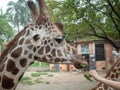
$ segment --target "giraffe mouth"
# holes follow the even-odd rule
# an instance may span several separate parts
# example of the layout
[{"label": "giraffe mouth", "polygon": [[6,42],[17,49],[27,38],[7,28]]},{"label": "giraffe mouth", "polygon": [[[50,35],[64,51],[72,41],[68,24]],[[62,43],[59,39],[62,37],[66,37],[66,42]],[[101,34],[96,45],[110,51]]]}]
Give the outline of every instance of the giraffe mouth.
[{"label": "giraffe mouth", "polygon": [[88,68],[88,64],[86,60],[85,59],[80,56],[82,55],[77,54],[79,55],[74,56],[76,57],[76,61],[75,59],[74,64],[75,68],[79,69],[84,68],[88,69],[86,68]]},{"label": "giraffe mouth", "polygon": [[81,61],[83,62],[75,62],[74,65],[75,68],[80,69],[84,68],[87,69],[88,67],[88,63],[85,61]]}]

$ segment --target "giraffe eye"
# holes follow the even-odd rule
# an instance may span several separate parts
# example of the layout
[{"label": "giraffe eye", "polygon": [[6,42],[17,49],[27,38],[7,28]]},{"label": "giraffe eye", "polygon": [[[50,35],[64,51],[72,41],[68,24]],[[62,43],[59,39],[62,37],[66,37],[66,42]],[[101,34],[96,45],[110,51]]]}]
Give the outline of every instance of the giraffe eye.
[{"label": "giraffe eye", "polygon": [[58,37],[54,38],[57,43],[59,44],[63,42],[64,38],[64,36],[56,36]]},{"label": "giraffe eye", "polygon": [[33,39],[36,41],[40,39],[40,38],[39,34],[37,34],[33,36]]}]

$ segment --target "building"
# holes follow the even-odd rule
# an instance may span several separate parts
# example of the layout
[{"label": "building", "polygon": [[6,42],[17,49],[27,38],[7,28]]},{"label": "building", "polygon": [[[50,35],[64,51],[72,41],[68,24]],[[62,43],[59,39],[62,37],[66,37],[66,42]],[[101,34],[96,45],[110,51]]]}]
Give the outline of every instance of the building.
[{"label": "building", "polygon": [[[109,42],[105,41],[85,41],[81,40],[83,41],[78,41],[76,44],[76,49],[79,51],[77,52],[83,56],[85,56],[86,59],[89,64],[90,68],[95,68],[96,70],[100,70],[104,69],[109,70],[109,69],[114,62],[115,62],[114,57],[112,54],[112,52],[114,49],[114,48]],[[74,71],[76,70],[73,65],[69,65],[57,64],[53,65],[55,64],[50,64],[50,70],[54,70],[55,69],[57,71]],[[94,66],[96,67],[93,67]]]}]

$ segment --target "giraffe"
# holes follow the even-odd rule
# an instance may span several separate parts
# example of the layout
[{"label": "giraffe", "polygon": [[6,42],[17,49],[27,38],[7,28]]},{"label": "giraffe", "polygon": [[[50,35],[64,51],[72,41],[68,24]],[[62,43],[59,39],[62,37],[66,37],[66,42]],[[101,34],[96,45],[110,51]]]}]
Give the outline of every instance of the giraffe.
[{"label": "giraffe", "polygon": [[36,7],[33,1],[30,0],[27,2],[32,14],[33,18],[32,22],[25,26],[24,29],[19,32],[14,38],[14,39],[9,42],[6,48],[2,53],[0,57],[0,90],[15,90],[17,86],[17,85],[25,72],[29,66],[30,65],[36,60],[41,62],[54,63],[60,63],[69,64],[69,63],[73,64],[76,68],[80,68],[80,63],[85,63],[81,58],[79,55],[77,55],[75,48],[68,44],[65,39],[63,33],[63,25],[60,23],[53,23],[50,18],[50,14],[49,16],[47,5],[46,5],[44,0],[37,0],[38,2],[39,7],[39,11],[37,11]]},{"label": "giraffe", "polygon": [[[118,55],[117,60],[112,66],[108,72],[105,77],[106,78],[110,80],[116,81],[120,81],[120,58]],[[117,90],[103,83],[97,83],[99,84],[95,87],[90,90]]]}]

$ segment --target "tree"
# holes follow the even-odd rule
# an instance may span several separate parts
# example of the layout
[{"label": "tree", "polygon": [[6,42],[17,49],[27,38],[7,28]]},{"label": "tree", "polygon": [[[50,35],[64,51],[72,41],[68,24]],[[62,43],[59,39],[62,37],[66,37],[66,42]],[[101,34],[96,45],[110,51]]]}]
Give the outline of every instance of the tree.
[{"label": "tree", "polygon": [[75,40],[76,36],[81,39],[81,38],[84,39],[90,38],[97,39],[103,39],[108,41],[118,50],[120,47],[119,41],[120,37],[120,4],[120,0],[81,0],[83,1],[77,0],[64,0],[58,1],[54,0],[54,2],[59,2],[59,6],[58,4],[56,8],[53,4],[52,6],[54,6],[53,10],[56,10],[55,15],[56,13],[56,17],[55,20],[58,20],[63,22],[65,26],[65,30],[66,36],[67,36],[69,40]]},{"label": "tree", "polygon": [[[96,37],[101,38],[110,42],[116,49],[117,50],[119,50],[120,48],[120,42],[119,44],[120,36],[120,21],[119,23],[120,19],[120,9],[119,4],[120,6],[120,1],[118,0],[99,0],[99,3],[98,1],[94,2],[92,1],[94,0],[86,0],[89,6],[89,7],[94,8],[91,10],[94,10],[95,14],[95,19],[87,18],[89,19],[84,18],[87,23],[90,27],[90,29],[88,29],[92,32],[88,34]],[[98,22],[94,22],[95,21],[96,21]],[[98,18],[98,21],[97,20]]]},{"label": "tree", "polygon": [[[9,24],[6,19],[6,15],[2,13],[0,13],[0,48],[2,45],[2,49],[4,47],[4,43],[8,42],[14,35],[13,36],[13,31],[11,26]],[[1,9],[1,11],[2,11],[2,10]]]},{"label": "tree", "polygon": [[8,13],[8,19],[14,26],[15,27],[19,28],[18,29],[18,33],[20,29],[20,26],[22,26],[29,22],[30,20],[30,16],[31,18],[29,11],[28,13],[28,8],[26,2],[23,0],[19,0],[16,2],[10,1],[8,4],[7,15]]}]

